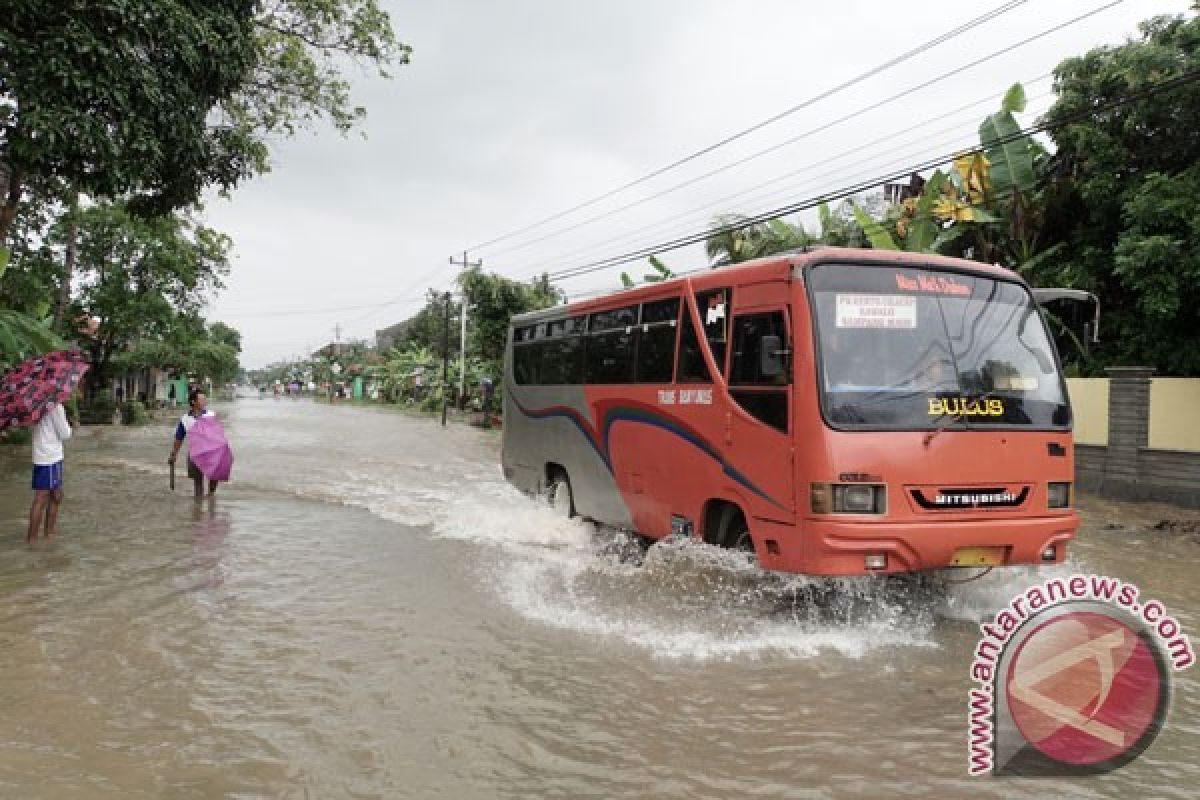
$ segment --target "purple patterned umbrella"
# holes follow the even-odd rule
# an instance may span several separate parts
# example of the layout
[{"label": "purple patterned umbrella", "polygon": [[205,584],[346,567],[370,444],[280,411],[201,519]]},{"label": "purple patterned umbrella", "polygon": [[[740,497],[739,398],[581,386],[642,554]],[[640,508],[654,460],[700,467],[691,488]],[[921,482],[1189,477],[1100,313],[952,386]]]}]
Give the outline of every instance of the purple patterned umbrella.
[{"label": "purple patterned umbrella", "polygon": [[52,403],[65,403],[89,367],[80,351],[68,351],[57,351],[26,360],[8,373],[0,382],[0,430],[11,427],[30,427],[39,422]]},{"label": "purple patterned umbrella", "polygon": [[215,416],[203,416],[196,420],[188,432],[189,445],[189,458],[208,479],[222,481],[229,480],[233,463],[233,453],[227,441],[222,425]]}]

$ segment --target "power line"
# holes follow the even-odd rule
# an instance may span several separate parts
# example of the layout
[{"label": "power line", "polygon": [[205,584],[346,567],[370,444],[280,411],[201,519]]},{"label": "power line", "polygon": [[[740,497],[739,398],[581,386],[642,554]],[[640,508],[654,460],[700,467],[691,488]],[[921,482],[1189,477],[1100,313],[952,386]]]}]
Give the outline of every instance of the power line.
[{"label": "power line", "polygon": [[817,134],[888,105],[1053,34],[1122,3],[1125,0],[1112,0],[1080,15],[1009,45],[880,100],[780,142],[629,203],[518,244],[496,251],[493,256],[513,252],[608,218],[731,170]]},{"label": "power line", "polygon": [[[814,162],[774,177],[748,189],[744,189],[705,204],[630,231],[616,237],[593,243],[583,248],[541,262],[534,269],[540,270],[551,266],[553,262],[569,259],[619,242],[637,238],[639,234],[685,218],[690,218],[701,212],[726,204],[737,198],[755,194],[766,187],[811,170],[819,164]],[[995,102],[995,93],[989,93],[986,97],[904,129],[905,132],[911,132],[983,104]],[[896,133],[891,133],[823,159],[819,165],[831,163],[895,139]],[[921,137],[925,142],[931,137],[959,130],[960,124],[947,127]],[[897,146],[871,154],[877,156],[894,152],[918,143],[911,140]],[[795,190],[796,185],[787,188],[774,190],[754,199],[761,200]],[[1022,82],[1026,86],[1033,85],[1050,77],[1051,73],[1044,74]],[[1046,97],[1053,96],[1053,92],[1048,91],[1028,100],[1031,104]],[[836,172],[824,173],[821,177],[833,176]]]},{"label": "power line", "polygon": [[[736,223],[695,233],[669,241],[548,274],[554,279],[572,278],[639,260],[643,258],[699,243],[712,236],[731,232],[815,207],[821,203],[848,198],[865,190],[952,162],[956,159],[980,151],[981,147],[975,146],[932,158],[890,173],[817,195],[800,202],[790,204],[741,220]],[[1134,100],[1160,93],[1195,81],[1200,75],[1200,71],[1192,71],[1115,100],[1090,108],[1084,112],[1054,123],[1046,122],[1020,129],[1009,135],[985,143],[988,149],[1026,137],[1049,131],[1102,111],[1128,104]]]},{"label": "power line", "polygon": [[677,168],[717,149],[731,143],[892,68],[1026,3],[1029,0],[1011,0],[987,12],[866,71],[751,126],[704,147],[628,182],[587,200],[518,229],[469,247],[468,250],[479,250],[512,238],[586,208]]},{"label": "power line", "polygon": [[220,313],[214,316],[233,318],[280,316],[337,313],[378,307],[374,305],[364,305],[282,310],[255,311],[241,312],[236,311]]}]

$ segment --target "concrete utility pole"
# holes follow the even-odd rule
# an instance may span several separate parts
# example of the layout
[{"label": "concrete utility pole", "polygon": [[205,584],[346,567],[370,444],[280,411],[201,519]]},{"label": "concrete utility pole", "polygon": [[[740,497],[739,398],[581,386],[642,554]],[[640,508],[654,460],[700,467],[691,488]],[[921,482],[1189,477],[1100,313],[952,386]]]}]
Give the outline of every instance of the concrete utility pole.
[{"label": "concrete utility pole", "polygon": [[447,291],[444,295],[443,355],[443,397],[441,413],[441,423],[444,428],[447,422],[448,382],[449,314],[451,294]]},{"label": "concrete utility pole", "polygon": [[[460,400],[465,397],[466,349],[467,315],[467,300],[465,286],[461,294],[461,315],[460,354],[460,371],[458,392]],[[449,261],[453,265],[461,267],[463,271],[473,267],[482,267],[482,258],[472,263],[468,259],[468,252],[464,251],[461,261],[456,261],[454,257],[450,257]]]}]

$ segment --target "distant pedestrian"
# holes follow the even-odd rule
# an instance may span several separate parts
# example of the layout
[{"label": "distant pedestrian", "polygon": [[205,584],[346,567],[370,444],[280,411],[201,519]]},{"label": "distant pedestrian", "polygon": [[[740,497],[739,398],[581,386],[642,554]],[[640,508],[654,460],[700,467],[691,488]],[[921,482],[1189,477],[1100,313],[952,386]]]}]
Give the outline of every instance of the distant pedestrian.
[{"label": "distant pedestrian", "polygon": [[[176,427],[173,447],[167,462],[173,466],[176,462],[177,456],[187,436],[188,432],[199,418],[215,415],[207,409],[207,396],[198,389],[192,389],[188,395],[189,410],[180,420]],[[191,459],[189,454],[187,461],[187,473],[189,478],[193,480],[195,500],[201,500],[204,495],[204,474]],[[215,493],[218,481],[210,479],[208,490],[210,496]]]},{"label": "distant pedestrian", "polygon": [[32,487],[34,494],[30,511],[27,541],[31,543],[36,540],[44,522],[45,538],[50,539],[56,535],[59,510],[63,499],[64,465],[64,453],[63,442],[71,437],[72,431],[63,406],[57,402],[46,408],[45,413],[32,430],[32,450],[33,466]]},{"label": "distant pedestrian", "polygon": [[177,392],[175,382],[170,382],[168,385],[168,389],[167,396],[169,407],[173,409],[177,406]]}]

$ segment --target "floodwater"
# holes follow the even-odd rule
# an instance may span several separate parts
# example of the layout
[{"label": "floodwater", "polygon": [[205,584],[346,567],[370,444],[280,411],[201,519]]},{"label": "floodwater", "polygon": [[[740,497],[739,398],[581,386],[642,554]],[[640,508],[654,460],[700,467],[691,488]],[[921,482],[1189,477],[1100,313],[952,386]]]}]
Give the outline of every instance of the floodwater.
[{"label": "floodwater", "polygon": [[[1178,675],[1168,727],[1142,759],[1108,776],[1056,780],[966,778],[966,696],[977,622],[1035,579],[1033,572],[1007,573],[939,592],[887,589],[873,579],[826,582],[759,574],[730,555],[700,545],[657,546],[636,566],[614,535],[566,520],[510,489],[500,477],[496,434],[381,410],[246,398],[218,409],[237,448],[236,482],[222,487],[215,504],[194,507],[187,484],[169,492],[165,465],[172,425],[86,430],[68,444],[68,498],[58,541],[29,548],[22,542],[28,475],[24,447],[0,455],[0,798],[452,798],[1193,797],[1200,778],[1200,690],[1194,670]],[[1086,528],[1068,567],[1123,577],[1164,602],[1196,639],[1200,626],[1197,540],[1144,529],[1172,509],[1085,501]]]}]

